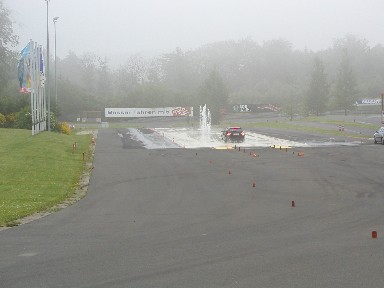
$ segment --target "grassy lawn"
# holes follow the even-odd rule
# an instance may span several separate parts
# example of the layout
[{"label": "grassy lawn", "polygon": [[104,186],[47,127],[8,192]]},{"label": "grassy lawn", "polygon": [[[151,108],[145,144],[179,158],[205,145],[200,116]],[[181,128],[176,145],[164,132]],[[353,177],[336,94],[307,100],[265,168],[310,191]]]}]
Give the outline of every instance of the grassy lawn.
[{"label": "grassy lawn", "polygon": [[[92,135],[67,135],[51,132],[45,132],[32,136],[31,131],[18,129],[0,129],[0,201],[0,226],[9,226],[17,224],[17,219],[39,212],[47,211],[55,205],[61,203],[75,192],[81,176],[86,166],[83,156],[84,151],[86,160],[89,156],[89,147]],[[77,142],[76,151],[72,154],[72,145]]]},{"label": "grassy lawn", "polygon": [[324,117],[308,117],[301,121],[311,122],[314,122],[327,124],[334,125],[336,126],[340,124],[351,127],[358,127],[363,128],[370,129],[375,131],[377,129],[378,125],[374,124],[370,124],[358,122],[352,122],[329,119],[325,119]]}]

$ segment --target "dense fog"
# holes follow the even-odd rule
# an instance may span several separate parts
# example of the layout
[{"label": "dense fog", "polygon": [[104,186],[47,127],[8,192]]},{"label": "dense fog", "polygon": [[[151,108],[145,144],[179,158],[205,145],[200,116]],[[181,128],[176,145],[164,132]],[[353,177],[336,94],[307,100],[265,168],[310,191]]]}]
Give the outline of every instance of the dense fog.
[{"label": "dense fog", "polygon": [[[32,5],[31,1],[15,0],[1,2],[1,17],[7,21],[2,22],[3,55],[7,60],[1,66],[3,84],[0,89],[0,114],[16,113],[28,105],[28,98],[18,95],[16,72],[17,60],[21,49],[31,38],[46,47],[46,12],[49,7],[50,63],[50,89],[53,95],[57,88],[57,102],[53,99],[53,111],[63,119],[72,121],[84,111],[103,111],[105,107],[150,107],[210,105],[215,123],[216,115],[231,104],[249,104],[268,103],[280,108],[282,113],[299,113],[305,115],[319,115],[330,110],[351,110],[356,100],[364,98],[374,99],[379,97],[383,90],[384,49],[380,41],[381,17],[379,11],[383,4],[379,1],[210,1],[150,1],[131,2],[121,1],[48,1],[41,1]],[[55,26],[51,20],[59,16]]]}]

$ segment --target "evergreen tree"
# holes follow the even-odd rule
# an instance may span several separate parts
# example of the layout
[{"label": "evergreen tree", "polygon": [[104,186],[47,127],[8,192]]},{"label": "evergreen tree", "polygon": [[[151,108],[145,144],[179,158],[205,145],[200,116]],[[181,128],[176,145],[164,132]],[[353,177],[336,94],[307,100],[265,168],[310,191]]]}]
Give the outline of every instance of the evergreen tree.
[{"label": "evergreen tree", "polygon": [[208,77],[204,82],[200,89],[200,96],[201,96],[199,105],[203,106],[205,103],[210,110],[211,114],[211,118],[212,124],[216,124],[220,123],[221,110],[225,108],[228,102],[228,92],[223,80],[220,75],[216,70],[213,70]]},{"label": "evergreen tree", "polygon": [[0,1],[0,113],[6,114],[11,112],[18,111],[19,107],[15,107],[15,99],[8,92],[10,86],[13,85],[11,91],[15,91],[15,96],[17,89],[16,81],[11,81],[14,79],[17,72],[16,67],[16,53],[10,49],[14,48],[18,43],[18,36],[13,34],[13,30],[12,23],[9,10],[5,7],[2,1]]},{"label": "evergreen tree", "polygon": [[327,99],[329,90],[326,78],[327,78],[324,70],[324,66],[321,60],[317,56],[314,60],[313,69],[311,74],[311,78],[309,88],[307,92],[305,104],[306,112],[310,114],[315,114],[318,116],[326,110]]},{"label": "evergreen tree", "polygon": [[351,65],[350,60],[348,56],[347,50],[344,50],[337,77],[335,89],[335,103],[337,108],[344,110],[345,115],[347,115],[347,110],[351,108],[355,102],[357,97],[358,92],[356,86],[357,88],[357,83],[356,78]]},{"label": "evergreen tree", "polygon": [[12,22],[10,18],[10,13],[8,9],[3,5],[2,1],[0,1],[0,89],[6,85],[10,78],[10,71],[14,72],[14,69],[11,69],[14,64],[15,57],[15,53],[11,49],[11,47],[15,47],[18,43],[18,36],[14,35],[13,32]]}]

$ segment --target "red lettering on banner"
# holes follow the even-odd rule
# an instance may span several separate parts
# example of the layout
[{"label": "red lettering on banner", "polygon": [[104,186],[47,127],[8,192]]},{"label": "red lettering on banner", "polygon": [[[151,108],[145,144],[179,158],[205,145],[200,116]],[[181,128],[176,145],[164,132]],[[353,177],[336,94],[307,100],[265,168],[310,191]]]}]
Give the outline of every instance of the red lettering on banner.
[{"label": "red lettering on banner", "polygon": [[185,107],[177,107],[177,108],[172,110],[173,117],[174,116],[188,116],[190,113],[189,109]]}]

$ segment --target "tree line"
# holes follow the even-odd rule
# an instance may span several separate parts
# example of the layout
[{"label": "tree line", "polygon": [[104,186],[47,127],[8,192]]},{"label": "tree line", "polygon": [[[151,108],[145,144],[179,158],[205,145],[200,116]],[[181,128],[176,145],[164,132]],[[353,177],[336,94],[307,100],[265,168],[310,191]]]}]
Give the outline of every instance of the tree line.
[{"label": "tree line", "polygon": [[[284,39],[274,39],[260,44],[251,39],[231,40],[206,44],[194,50],[184,51],[178,47],[173,51],[150,59],[137,55],[131,55],[116,68],[111,66],[107,58],[90,53],[78,56],[74,51],[69,51],[66,57],[57,59],[57,96],[58,102],[53,111],[62,119],[73,121],[84,111],[104,111],[104,107],[136,107],[197,106],[206,104],[211,110],[213,123],[220,122],[220,112],[229,104],[252,104],[267,103],[280,107],[289,114],[298,113],[305,115],[320,115],[329,110],[341,110],[345,112],[352,109],[356,100],[362,98],[378,98],[384,88],[384,48],[381,44],[371,47],[367,41],[351,35],[334,40],[332,47],[317,52],[294,50],[290,42]],[[5,115],[16,115],[28,106],[28,97],[18,94],[16,67],[18,52],[12,49],[18,44],[18,36],[13,34],[12,23],[9,19],[9,13],[0,0],[0,31],[2,40],[0,44],[0,114]],[[53,97],[54,81],[50,81],[51,97]],[[0,115],[0,126],[5,124]],[[51,67],[55,64],[52,58]]]}]

